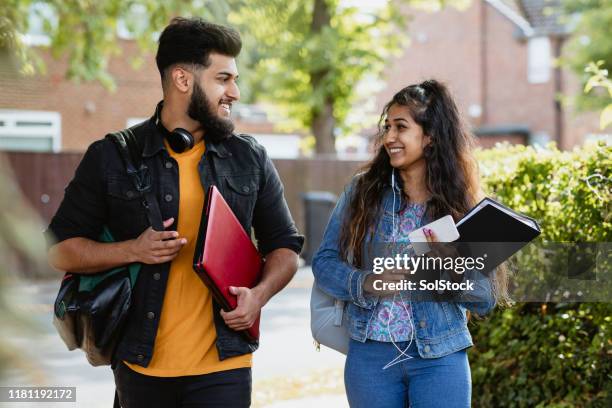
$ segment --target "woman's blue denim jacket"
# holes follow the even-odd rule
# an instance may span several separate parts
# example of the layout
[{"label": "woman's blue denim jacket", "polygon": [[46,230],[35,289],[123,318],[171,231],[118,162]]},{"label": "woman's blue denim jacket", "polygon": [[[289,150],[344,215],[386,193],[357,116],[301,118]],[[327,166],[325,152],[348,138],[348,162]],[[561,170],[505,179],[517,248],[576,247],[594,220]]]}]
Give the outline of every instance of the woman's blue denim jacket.
[{"label": "woman's blue denim jacket", "polygon": [[[331,216],[321,244],[313,259],[312,268],[318,287],[331,296],[346,302],[345,315],[348,320],[349,334],[352,339],[362,342],[366,342],[366,334],[371,323],[379,297],[365,293],[363,289],[364,280],[372,271],[357,269],[341,259],[339,251],[340,231],[353,184],[352,182],[341,196]],[[478,271],[465,271],[466,277],[475,281],[475,290],[470,293],[469,299],[460,299],[451,302],[437,301],[411,301],[411,310],[418,352],[422,358],[434,358],[441,357],[473,345],[471,336],[467,327],[466,309],[483,317],[495,307],[495,301],[491,288],[491,279],[482,277]],[[379,219],[373,241],[380,240],[391,232],[394,205],[398,208],[398,193],[394,198],[390,184],[383,196],[383,216]],[[475,278],[473,274],[478,274],[481,278]]]}]

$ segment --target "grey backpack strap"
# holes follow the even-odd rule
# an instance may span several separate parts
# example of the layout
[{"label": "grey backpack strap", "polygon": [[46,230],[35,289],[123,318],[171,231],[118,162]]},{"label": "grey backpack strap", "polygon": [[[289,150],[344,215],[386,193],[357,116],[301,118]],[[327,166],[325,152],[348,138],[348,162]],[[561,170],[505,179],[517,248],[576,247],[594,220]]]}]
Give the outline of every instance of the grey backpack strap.
[{"label": "grey backpack strap", "polygon": [[124,164],[127,173],[137,191],[144,193],[144,199],[142,203],[145,210],[150,225],[157,231],[162,231],[164,230],[161,212],[156,198],[153,193],[151,175],[150,171],[146,165],[142,160],[142,153],[144,145],[142,138],[138,138],[130,128],[116,132],[107,134],[106,138],[111,140],[116,147]]}]

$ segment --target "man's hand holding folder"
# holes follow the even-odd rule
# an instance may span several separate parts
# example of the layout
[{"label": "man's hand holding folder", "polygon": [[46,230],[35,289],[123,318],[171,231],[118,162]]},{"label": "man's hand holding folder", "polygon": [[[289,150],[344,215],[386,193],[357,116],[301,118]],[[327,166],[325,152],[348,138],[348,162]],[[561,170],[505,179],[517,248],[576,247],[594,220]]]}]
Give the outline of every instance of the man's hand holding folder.
[{"label": "man's hand holding folder", "polygon": [[277,248],[266,254],[265,262],[248,235],[217,188],[213,186],[209,189],[206,199],[206,210],[202,220],[202,227],[196,246],[193,265],[195,271],[212,293],[215,300],[222,308],[220,314],[229,328],[242,332],[251,341],[259,340],[260,311],[272,296],[285,287],[297,269],[298,254],[290,248]]},{"label": "man's hand holding folder", "polygon": [[261,308],[263,307],[265,302],[253,291],[255,290],[245,287],[239,287],[229,286],[230,293],[236,296],[238,306],[230,312],[221,311],[220,313],[228,327],[237,331],[246,330],[252,327],[259,317]]}]

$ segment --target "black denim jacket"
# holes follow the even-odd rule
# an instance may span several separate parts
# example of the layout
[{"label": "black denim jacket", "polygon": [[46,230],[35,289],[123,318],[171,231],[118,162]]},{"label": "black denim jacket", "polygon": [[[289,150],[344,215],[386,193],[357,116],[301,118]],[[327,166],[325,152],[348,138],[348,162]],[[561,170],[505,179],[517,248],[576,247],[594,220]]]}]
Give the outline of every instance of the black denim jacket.
[{"label": "black denim jacket", "polygon": [[[300,254],[304,238],[298,233],[283,195],[283,187],[277,172],[263,147],[249,135],[234,135],[222,142],[214,144],[206,141],[206,150],[199,164],[201,182],[205,192],[212,184],[216,185],[249,235],[253,227],[260,252],[264,255],[278,248],[288,248]],[[105,224],[118,242],[138,237],[149,225],[144,207],[144,193],[136,190],[127,173],[116,148],[110,140],[103,139],[95,142],[89,147],[65,191],[64,198],[48,229],[58,242],[74,237],[83,237],[96,240]],[[146,367],[151,360],[171,263],[155,265],[143,265],[136,283],[128,321],[114,356],[114,363],[123,360]],[[155,114],[151,119],[131,128],[137,136],[144,135],[143,163],[149,168],[153,189],[163,220],[174,217],[175,223],[170,229],[175,228],[178,221],[179,195],[179,178],[177,164],[164,147],[162,130],[155,124]],[[259,343],[249,341],[241,334],[227,327],[220,315],[220,306],[213,300],[213,314],[217,334],[216,345],[221,360],[255,351]]]}]

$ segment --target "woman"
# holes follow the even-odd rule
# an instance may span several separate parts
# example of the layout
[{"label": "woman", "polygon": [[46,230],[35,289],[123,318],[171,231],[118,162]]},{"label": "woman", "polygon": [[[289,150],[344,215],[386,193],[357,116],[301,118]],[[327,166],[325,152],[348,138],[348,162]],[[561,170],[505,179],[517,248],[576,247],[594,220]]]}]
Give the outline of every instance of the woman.
[{"label": "woman", "polygon": [[[385,271],[382,275],[374,274],[367,260],[384,242],[388,251],[398,248],[393,243],[406,243],[408,232],[448,214],[457,221],[483,197],[478,182],[477,166],[472,156],[473,137],[465,130],[456,106],[447,88],[436,80],[429,80],[420,84],[408,86],[397,93],[384,109],[379,124],[379,137],[376,155],[351,182],[341,197],[330,219],[322,243],[313,260],[313,270],[318,286],[329,295],[348,302],[349,333],[351,338],[345,368],[345,383],[350,407],[470,407],[471,381],[466,349],[473,344],[467,327],[468,311],[481,316],[487,313],[498,303],[507,300],[505,273],[499,269],[487,278],[476,279],[477,288],[469,300],[460,297],[451,302],[410,300],[408,292],[375,291],[372,283],[379,278],[390,283],[402,279],[404,275]],[[429,256],[449,255],[440,244],[432,244],[433,251]],[[436,238],[432,231],[425,230],[429,242],[435,242]],[[462,279],[458,274],[451,273],[453,280]]]}]

